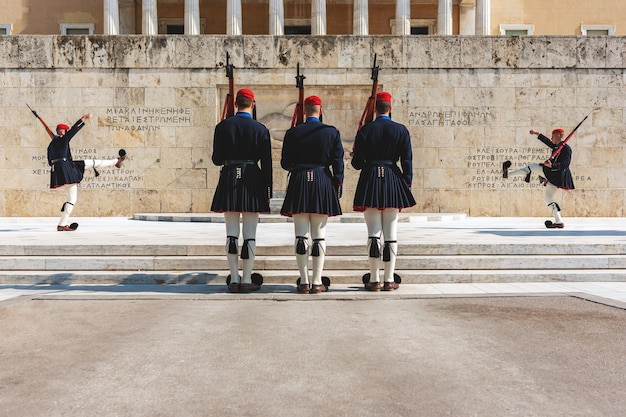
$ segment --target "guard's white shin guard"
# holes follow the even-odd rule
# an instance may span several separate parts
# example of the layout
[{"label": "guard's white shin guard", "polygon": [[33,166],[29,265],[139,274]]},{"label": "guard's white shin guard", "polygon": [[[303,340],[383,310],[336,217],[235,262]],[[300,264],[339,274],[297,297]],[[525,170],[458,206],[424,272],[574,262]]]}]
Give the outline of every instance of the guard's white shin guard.
[{"label": "guard's white shin guard", "polygon": [[225,250],[229,267],[230,275],[230,283],[240,283],[240,278],[238,268],[238,238],[240,233],[239,214],[240,213],[228,212],[224,214],[227,236]]},{"label": "guard's white shin guard", "polygon": [[384,282],[394,282],[394,277],[395,267],[397,256],[397,249],[398,245],[396,241],[386,241],[383,250],[384,277]]},{"label": "guard's white shin guard", "polygon": [[[243,244],[242,251],[242,283],[252,283],[252,279],[251,276],[253,268],[256,248],[256,241],[253,239],[245,239]],[[244,253],[246,253],[246,257],[244,257]]]},{"label": "guard's white shin guard", "polygon": [[103,160],[90,159],[86,159],[85,161],[84,159],[85,167],[94,168],[98,168],[111,167],[115,166],[118,161],[117,159]]},{"label": "guard's white shin guard", "polygon": [[238,268],[238,255],[236,254],[227,253],[227,259],[229,267],[230,275],[230,282],[233,283],[240,283],[240,278]]},{"label": "guard's white shin guard", "polygon": [[312,285],[322,285],[322,273],[324,264],[325,256],[326,244],[324,239],[314,239],[312,251]]},{"label": "guard's white shin guard", "polygon": [[560,213],[560,208],[557,203],[553,202],[549,204],[549,206],[551,209],[555,219],[555,223],[558,224],[563,223]]},{"label": "guard's white shin guard", "polygon": [[295,243],[296,251],[296,259],[300,277],[300,284],[309,284],[308,267],[308,240],[306,236],[298,236]]},{"label": "guard's white shin guard", "polygon": [[244,240],[241,251],[242,267],[242,283],[248,284],[252,283],[252,277],[251,277],[254,264],[256,249],[256,240],[255,240],[259,214],[257,213],[242,213],[242,232]]},{"label": "guard's white shin guard", "polygon": [[530,166],[525,166],[518,169],[512,170],[511,169],[508,173],[509,176],[513,176],[521,174],[527,174],[531,173],[531,169]]},{"label": "guard's white shin guard", "polygon": [[66,185],[67,189],[67,200],[63,205],[61,209],[62,213],[60,219],[58,226],[64,226],[68,225],[70,216],[75,204],[77,200],[77,184],[72,184],[70,185]]},{"label": "guard's white shin guard", "polygon": [[[380,271],[380,239],[370,237],[368,247],[368,260],[370,272],[370,282],[380,282],[379,269]],[[378,256],[371,256],[374,254],[378,254]]]}]

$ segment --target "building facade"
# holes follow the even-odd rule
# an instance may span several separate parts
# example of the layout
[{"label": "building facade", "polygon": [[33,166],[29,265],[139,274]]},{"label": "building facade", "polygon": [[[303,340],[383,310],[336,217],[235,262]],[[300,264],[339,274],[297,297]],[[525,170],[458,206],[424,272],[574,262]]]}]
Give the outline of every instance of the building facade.
[{"label": "building facade", "polygon": [[3,12],[0,18],[0,33],[9,34],[186,34],[273,35],[296,34],[331,35],[409,35],[413,34],[450,35],[624,35],[624,22],[626,14],[626,2],[619,0],[590,1],[586,0],[561,1],[531,0],[48,0],[44,2],[33,0],[0,0]]},{"label": "building facade", "polygon": [[[390,91],[394,97],[393,118],[407,126],[413,138],[415,212],[462,212],[474,216],[547,216],[540,183],[501,179],[501,163],[510,158],[515,167],[546,159],[549,150],[528,133],[531,128],[547,133],[557,125],[569,131],[587,114],[591,115],[572,138],[575,191],[562,193],[565,216],[623,216],[626,197],[626,37],[619,35],[620,2],[606,2],[614,11],[603,16],[607,7],[586,8],[586,2],[551,13],[564,2],[532,1],[275,0],[142,0],[48,0],[0,0],[3,10],[0,25],[11,36],[0,36],[0,176],[0,216],[58,216],[58,191],[48,189],[49,169],[46,159],[47,135],[24,103],[31,105],[49,124],[71,123],[88,111],[95,116],[73,141],[74,159],[114,159],[120,147],[130,155],[121,169],[103,169],[98,177],[87,171],[73,216],[127,216],[140,212],[208,212],[220,168],[211,163],[212,133],[220,118],[228,83],[223,66],[228,52],[235,67],[235,86],[252,88],[257,98],[257,116],[271,131],[276,197],[285,191],[286,175],[277,162],[298,95],[295,86],[296,65],[305,74],[305,93],[319,95],[324,100],[324,121],[339,128],[346,152],[346,175],[341,209],[350,213],[358,172],[350,168],[349,154],[363,108],[371,90],[370,69],[375,54],[381,67],[379,90]],[[274,32],[326,33],[318,36],[269,35]],[[481,6],[488,11],[489,25],[475,18]],[[395,33],[399,21],[409,22],[402,34]],[[490,33],[478,36],[480,24]],[[451,35],[437,36],[444,26]],[[241,24],[241,34],[231,33]],[[411,36],[423,32],[432,36]]]}]

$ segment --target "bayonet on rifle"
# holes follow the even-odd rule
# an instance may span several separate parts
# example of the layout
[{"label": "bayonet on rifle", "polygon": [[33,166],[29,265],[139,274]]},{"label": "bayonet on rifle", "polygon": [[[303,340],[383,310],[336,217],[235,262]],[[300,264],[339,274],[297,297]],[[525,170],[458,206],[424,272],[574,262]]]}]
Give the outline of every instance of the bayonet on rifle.
[{"label": "bayonet on rifle", "polygon": [[375,53],[372,69],[371,68],[372,90],[370,96],[367,101],[366,105],[361,117],[358,128],[361,129],[362,126],[373,121],[375,110],[375,105],[376,95],[378,88],[378,74],[380,70],[380,67],[376,65],[377,55]]},{"label": "bayonet on rifle", "polygon": [[49,135],[52,140],[54,137],[54,133],[48,126],[44,120],[38,115],[36,111],[31,108],[27,103],[25,103],[30,110],[37,119],[41,122],[44,127],[46,131]]},{"label": "bayonet on rifle", "polygon": [[596,110],[597,109],[593,109],[584,117],[566,138],[566,139],[562,141],[558,148],[554,150],[550,158],[552,162],[554,162],[564,147],[567,142],[569,141],[576,131],[589,116],[592,112]]},{"label": "bayonet on rifle", "polygon": [[225,64],[226,75],[229,80],[229,89],[225,99],[222,113],[221,120],[223,120],[234,115],[235,114],[234,107],[234,66],[230,63],[229,54],[227,51],[226,58],[226,66]]},{"label": "bayonet on rifle", "polygon": [[304,79],[306,78],[304,75],[300,74],[299,63],[297,65],[296,86],[299,90],[299,98],[294,110],[294,113],[292,119],[291,127],[293,127],[303,123],[304,121]]}]

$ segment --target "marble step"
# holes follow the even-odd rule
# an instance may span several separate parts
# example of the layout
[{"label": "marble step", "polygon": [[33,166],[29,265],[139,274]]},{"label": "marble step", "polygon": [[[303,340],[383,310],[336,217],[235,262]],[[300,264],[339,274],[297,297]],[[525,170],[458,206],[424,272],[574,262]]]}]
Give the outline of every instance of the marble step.
[{"label": "marble step", "polygon": [[[0,271],[195,271],[228,270],[228,264],[225,256],[221,254],[212,256],[200,256],[196,255],[184,256],[92,256],[0,256]],[[396,269],[407,270],[543,270],[626,269],[626,255],[602,255],[470,255],[401,255],[397,260]],[[298,270],[294,254],[280,256],[270,255],[257,255],[254,268],[259,271],[270,270],[278,271],[282,270],[293,271]],[[326,255],[324,267],[325,271],[344,270],[367,270],[369,265],[367,256],[334,256]]]},{"label": "marble step", "polygon": [[[494,244],[466,242],[450,244],[426,243],[401,243],[398,248],[399,256],[434,255],[482,255],[486,256],[501,255],[517,255],[521,257],[532,255],[552,255],[556,256],[579,255],[620,255],[626,253],[624,245],[619,243],[560,243],[556,245],[552,243],[526,243]],[[110,245],[68,244],[64,245],[31,244],[27,245],[0,245],[0,257],[41,256],[90,256],[94,257],[161,256],[224,256],[224,245],[164,244],[122,244]],[[327,254],[334,256],[360,256],[367,253],[366,242],[361,245],[327,245]],[[259,245],[256,250],[257,256],[294,256],[294,244],[279,244],[270,246]]]},{"label": "marble step", "polygon": [[[0,285],[74,285],[147,284],[224,284],[228,271],[201,272],[195,271],[24,271],[2,271],[0,275]],[[402,282],[406,284],[451,283],[499,283],[522,282],[621,282],[626,276],[626,269],[542,270],[401,270],[395,271],[402,277]],[[325,273],[334,283],[361,286],[361,278],[366,270],[332,270]],[[294,285],[296,278],[296,271],[268,270],[262,272],[266,286],[285,284]],[[166,285],[163,290],[167,291]]]}]

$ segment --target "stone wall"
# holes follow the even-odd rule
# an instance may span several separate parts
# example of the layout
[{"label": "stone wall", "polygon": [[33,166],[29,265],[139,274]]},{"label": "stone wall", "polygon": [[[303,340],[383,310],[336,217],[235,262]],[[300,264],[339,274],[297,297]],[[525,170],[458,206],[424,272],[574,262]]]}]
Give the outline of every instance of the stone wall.
[{"label": "stone wall", "polygon": [[25,104],[30,104],[51,127],[61,122],[72,123],[88,111],[95,116],[72,141],[74,159],[113,158],[122,147],[130,154],[122,169],[101,169],[99,178],[88,169],[73,216],[128,216],[138,212],[208,212],[219,171],[211,162],[213,128],[219,120],[227,85],[223,64],[228,51],[234,64],[236,88],[251,87],[257,96],[258,118],[273,134],[275,192],[285,192],[286,174],[279,165],[282,136],[290,124],[297,93],[295,86],[296,66],[299,62],[305,78],[306,94],[317,94],[323,98],[324,122],[338,126],[345,144],[347,172],[341,206],[349,213],[358,172],[350,167],[349,154],[360,117],[371,88],[370,69],[375,52],[381,67],[379,87],[394,95],[393,118],[409,127],[413,140],[415,212],[463,212],[473,216],[542,216],[550,214],[542,201],[543,190],[538,182],[524,183],[522,179],[501,180],[500,163],[510,158],[515,166],[547,159],[550,150],[528,133],[531,128],[547,133],[559,125],[569,132],[590,111],[597,108],[571,139],[576,190],[561,193],[564,216],[622,216],[626,189],[624,125],[626,116],[625,39],[621,37],[357,37],[353,36],[301,37],[245,36],[130,36],[0,36],[0,175],[0,216],[56,216],[64,199],[62,190],[48,190],[49,174],[45,153],[49,138]]}]

